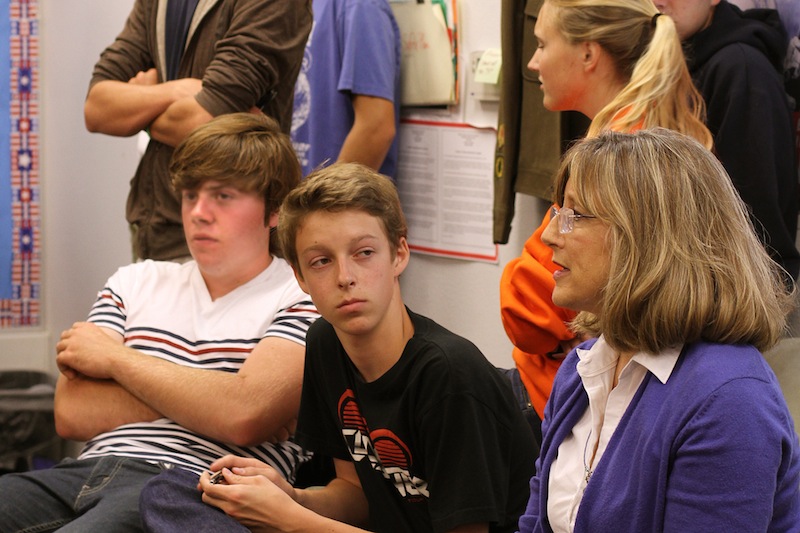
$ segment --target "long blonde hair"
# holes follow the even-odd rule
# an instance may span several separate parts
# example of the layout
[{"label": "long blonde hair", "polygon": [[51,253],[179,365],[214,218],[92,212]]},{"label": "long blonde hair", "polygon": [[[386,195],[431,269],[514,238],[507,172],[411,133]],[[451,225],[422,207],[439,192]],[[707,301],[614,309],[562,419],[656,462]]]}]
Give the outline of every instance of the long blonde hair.
[{"label": "long blonde hair", "polygon": [[631,131],[639,128],[664,127],[689,135],[710,149],[713,144],[712,135],[704,123],[705,105],[702,96],[694,86],[686,64],[679,36],[672,18],[660,14],[651,0],[545,0],[554,8],[556,25],[570,43],[596,42],[610,55],[620,75],[629,81],[622,91],[593,118],[586,136],[597,136],[602,130]]},{"label": "long blonde hair", "polygon": [[594,336],[601,333],[618,350],[658,353],[667,347],[698,341],[751,344],[763,351],[777,342],[783,332],[793,299],[785,284],[788,274],[772,261],[757,237],[746,208],[721,164],[711,153],[690,137],[662,128],[640,130],[632,134],[605,132],[577,143],[566,154],[556,180],[556,202],[562,206],[567,181],[575,194],[575,202],[609,226],[611,257],[610,276],[604,290],[598,314],[579,313],[572,325],[574,331]]}]

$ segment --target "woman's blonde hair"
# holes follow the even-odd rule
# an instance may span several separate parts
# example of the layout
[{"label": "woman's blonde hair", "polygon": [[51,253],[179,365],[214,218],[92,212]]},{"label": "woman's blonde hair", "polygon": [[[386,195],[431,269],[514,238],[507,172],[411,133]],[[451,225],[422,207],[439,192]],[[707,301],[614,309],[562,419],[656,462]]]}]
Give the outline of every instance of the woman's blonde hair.
[{"label": "woman's blonde hair", "polygon": [[598,314],[579,313],[572,325],[577,332],[593,335],[604,334],[610,345],[619,350],[657,353],[665,348],[701,340],[725,343],[750,343],[763,351],[776,343],[786,328],[786,315],[791,308],[792,296],[786,286],[787,273],[771,260],[758,239],[744,205],[721,164],[709,151],[691,138],[660,127],[631,134],[608,132],[580,141],[568,151],[557,175],[556,202],[563,206],[565,186],[569,181],[577,204],[609,225],[610,275]]},{"label": "woman's blonde hair", "polygon": [[651,0],[546,0],[554,9],[554,19],[560,31],[570,43],[596,42],[610,55],[620,75],[629,81],[622,91],[595,116],[586,135],[593,136],[604,130],[631,131],[640,127],[665,127],[691,136],[710,149],[713,143],[712,135],[705,125],[705,105],[701,95],[694,86],[686,64],[679,36],[672,18],[660,14]]}]

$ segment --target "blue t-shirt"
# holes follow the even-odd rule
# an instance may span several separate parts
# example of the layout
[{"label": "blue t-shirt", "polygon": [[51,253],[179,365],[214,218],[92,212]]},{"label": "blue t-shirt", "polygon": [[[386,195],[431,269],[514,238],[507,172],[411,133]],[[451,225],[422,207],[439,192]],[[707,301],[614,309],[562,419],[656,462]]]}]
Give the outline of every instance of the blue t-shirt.
[{"label": "blue t-shirt", "polygon": [[[303,168],[304,175],[324,163],[334,162],[354,121],[351,94],[379,97],[394,102],[396,127],[399,119],[400,63],[401,49],[399,29],[387,0],[313,0],[314,25],[306,47],[302,68],[296,84],[294,110],[292,125],[292,141]],[[396,171],[398,137],[396,136],[380,170],[384,174],[394,178]]]}]

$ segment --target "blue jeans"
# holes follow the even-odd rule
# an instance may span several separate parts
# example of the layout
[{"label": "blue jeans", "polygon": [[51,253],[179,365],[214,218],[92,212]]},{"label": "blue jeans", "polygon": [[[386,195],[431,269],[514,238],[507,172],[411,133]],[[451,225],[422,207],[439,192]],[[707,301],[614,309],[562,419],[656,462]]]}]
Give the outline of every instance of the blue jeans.
[{"label": "blue jeans", "polygon": [[201,493],[197,488],[198,476],[191,472],[180,469],[165,470],[148,482],[141,492],[140,507],[141,517],[144,530],[153,533],[169,533],[204,532],[249,533],[249,529],[243,526],[219,509],[204,503],[201,498]]},{"label": "blue jeans", "polygon": [[140,460],[122,457],[108,456],[83,460],[66,459],[50,469],[0,475],[0,533],[36,533],[53,531],[83,533],[104,533],[141,532],[142,528],[139,513],[139,498],[141,489],[150,479],[161,471],[161,466]]}]

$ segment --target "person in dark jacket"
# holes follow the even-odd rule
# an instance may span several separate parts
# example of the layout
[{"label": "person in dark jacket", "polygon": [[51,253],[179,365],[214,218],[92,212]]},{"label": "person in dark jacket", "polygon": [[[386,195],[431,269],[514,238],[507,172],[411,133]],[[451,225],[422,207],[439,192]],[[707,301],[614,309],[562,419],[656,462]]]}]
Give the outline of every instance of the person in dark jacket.
[{"label": "person in dark jacket", "polygon": [[707,105],[707,125],[714,136],[715,150],[742,198],[749,207],[760,238],[772,257],[796,280],[800,271],[800,255],[795,243],[798,215],[798,179],[791,111],[782,76],[784,58],[787,48],[787,38],[777,11],[766,9],[742,10],[724,0],[654,0],[656,7],[675,21],[684,46],[690,72]]}]

